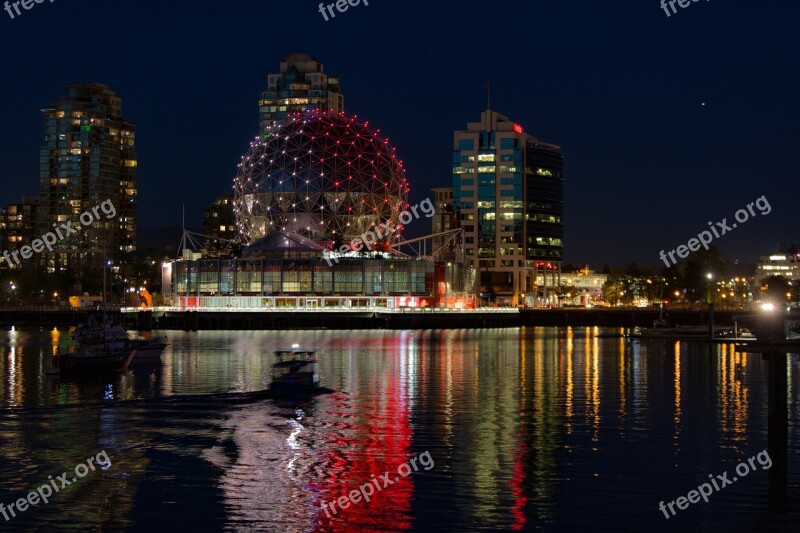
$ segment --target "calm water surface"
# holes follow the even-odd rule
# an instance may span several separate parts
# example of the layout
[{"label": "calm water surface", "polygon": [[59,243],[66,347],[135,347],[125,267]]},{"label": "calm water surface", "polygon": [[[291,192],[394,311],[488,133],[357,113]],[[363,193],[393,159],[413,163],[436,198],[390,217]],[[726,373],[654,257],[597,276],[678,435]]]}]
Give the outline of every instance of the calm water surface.
[{"label": "calm water surface", "polygon": [[[667,520],[657,506],[683,496],[713,475],[722,474],[767,448],[767,364],[757,355],[736,352],[736,346],[664,341],[642,342],[595,336],[612,330],[524,328],[512,329],[415,331],[165,332],[170,341],[161,366],[138,367],[113,379],[67,382],[43,375],[56,346],[69,347],[70,331],[15,331],[0,333],[0,503],[8,505],[65,471],[73,478],[74,466],[104,450],[113,464],[107,471],[97,470],[8,522],[0,514],[0,530],[153,531],[506,531],[797,530],[800,505],[800,362],[789,359],[789,467],[785,498],[776,498],[770,475],[758,462],[754,472]],[[300,403],[247,400],[233,393],[261,390],[269,386],[272,351],[295,344],[318,350],[323,383],[337,392]],[[394,478],[402,462],[427,451],[434,462],[374,494],[370,503],[360,502],[329,516],[319,507],[389,471]]]}]

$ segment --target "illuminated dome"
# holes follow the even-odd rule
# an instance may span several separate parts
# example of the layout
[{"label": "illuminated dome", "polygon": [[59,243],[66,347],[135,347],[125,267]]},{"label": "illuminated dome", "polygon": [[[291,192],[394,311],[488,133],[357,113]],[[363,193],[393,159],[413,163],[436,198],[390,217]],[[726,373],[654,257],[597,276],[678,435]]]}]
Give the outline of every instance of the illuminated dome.
[{"label": "illuminated dome", "polygon": [[238,174],[234,182],[234,207],[240,236],[247,244],[276,231],[293,232],[318,241],[350,240],[384,221],[399,227],[398,215],[407,207],[408,186],[403,165],[387,140],[358,120],[343,113],[309,111],[291,116],[272,126],[266,135],[251,142],[250,149],[240,162]]}]

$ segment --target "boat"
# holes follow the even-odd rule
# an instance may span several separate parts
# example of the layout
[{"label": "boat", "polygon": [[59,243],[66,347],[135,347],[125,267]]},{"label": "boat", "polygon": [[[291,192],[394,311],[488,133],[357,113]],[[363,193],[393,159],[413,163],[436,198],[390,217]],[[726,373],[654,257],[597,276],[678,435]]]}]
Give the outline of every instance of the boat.
[{"label": "boat", "polygon": [[157,339],[140,339],[131,341],[136,345],[136,353],[133,361],[154,360],[160,360],[163,350],[169,345],[165,342],[166,338],[164,338],[164,341]]},{"label": "boat", "polygon": [[72,338],[77,342],[79,347],[103,345],[115,348],[132,344],[137,348],[135,361],[160,359],[163,351],[167,347],[166,338],[142,339],[132,339],[128,334],[124,326],[106,319],[100,324],[94,316],[90,316],[86,323],[78,326]]},{"label": "boat", "polygon": [[[664,327],[642,328],[637,326],[633,330],[630,336],[634,338],[654,338],[677,339],[696,339],[709,337],[709,326],[684,326]],[[715,338],[730,336],[730,328],[715,328],[714,333]]]},{"label": "boat", "polygon": [[129,340],[126,329],[122,325],[114,323],[109,320],[104,318],[102,324],[98,322],[96,317],[91,314],[85,324],[78,326],[72,337],[79,345],[94,345],[112,342]]},{"label": "boat", "polygon": [[315,352],[310,350],[302,350],[295,348],[289,350],[276,350],[275,355],[277,360],[273,367],[272,383],[269,390],[272,395],[294,395],[321,392],[320,383],[320,377],[318,373],[318,363],[315,357]]},{"label": "boat", "polygon": [[794,320],[787,320],[785,324],[786,340],[800,340],[800,321]]},{"label": "boat", "polygon": [[61,374],[70,373],[97,373],[126,371],[136,352],[137,348],[135,344],[129,341],[128,343],[102,344],[77,346],[74,350],[67,352],[57,352],[54,358],[54,367],[58,369]]}]

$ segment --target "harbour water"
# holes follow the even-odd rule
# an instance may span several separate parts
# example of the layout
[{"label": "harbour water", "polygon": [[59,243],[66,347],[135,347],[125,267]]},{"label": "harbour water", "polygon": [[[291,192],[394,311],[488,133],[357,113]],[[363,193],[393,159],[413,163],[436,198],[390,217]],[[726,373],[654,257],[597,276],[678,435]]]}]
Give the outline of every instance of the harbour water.
[{"label": "harbour water", "polygon": [[[800,363],[795,355],[787,359],[789,412],[788,481],[776,488],[774,473],[756,461],[747,475],[667,519],[658,504],[677,500],[714,476],[729,472],[767,448],[767,365],[759,355],[740,353],[733,344],[712,345],[674,341],[633,341],[612,336],[620,330],[589,328],[512,328],[508,329],[400,331],[163,331],[170,343],[159,366],[137,367],[118,377],[71,382],[44,375],[52,353],[71,344],[69,330],[9,331],[0,336],[0,503],[8,505],[65,472],[72,478],[75,466],[104,450],[113,466],[91,471],[50,498],[6,520],[0,514],[0,530],[197,531],[580,531],[765,530],[796,531],[800,510]],[[337,392],[301,402],[255,401],[236,394],[268,387],[274,350],[296,344],[318,351],[323,384]],[[328,514],[320,508],[388,472],[392,482],[364,500]],[[434,465],[398,477],[398,466],[427,451]]]}]

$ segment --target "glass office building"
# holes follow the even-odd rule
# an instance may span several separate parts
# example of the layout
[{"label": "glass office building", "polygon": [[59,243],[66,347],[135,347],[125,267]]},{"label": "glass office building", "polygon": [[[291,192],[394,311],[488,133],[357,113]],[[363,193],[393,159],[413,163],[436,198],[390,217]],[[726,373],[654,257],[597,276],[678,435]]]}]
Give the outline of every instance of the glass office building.
[{"label": "glass office building", "polygon": [[557,274],[563,254],[563,157],[558,146],[544,143],[524,132],[523,128],[497,112],[487,110],[481,114],[481,122],[468,123],[467,130],[455,131],[453,154],[453,205],[464,231],[466,257],[480,274],[476,279],[476,290],[485,302],[516,305],[540,298],[547,298],[547,290],[535,286],[536,275],[541,270]]}]

